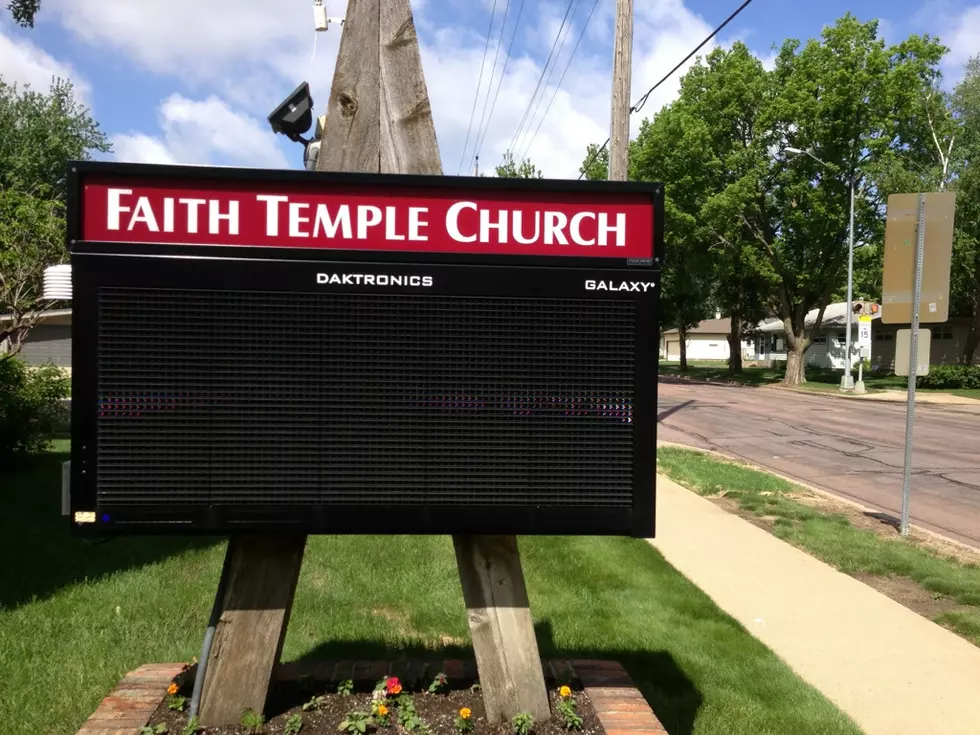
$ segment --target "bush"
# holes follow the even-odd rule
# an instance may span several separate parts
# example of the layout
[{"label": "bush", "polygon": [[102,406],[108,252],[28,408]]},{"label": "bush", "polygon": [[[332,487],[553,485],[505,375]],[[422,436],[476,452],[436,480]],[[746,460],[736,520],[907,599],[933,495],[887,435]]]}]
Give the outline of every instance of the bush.
[{"label": "bush", "polygon": [[917,387],[937,389],[980,389],[980,365],[940,365],[936,366],[930,366],[928,375],[917,378]]},{"label": "bush", "polygon": [[64,424],[64,399],[69,395],[70,381],[60,369],[51,364],[35,368],[29,366],[17,357],[0,360],[0,468],[5,468],[33,453],[44,450],[50,440]]}]

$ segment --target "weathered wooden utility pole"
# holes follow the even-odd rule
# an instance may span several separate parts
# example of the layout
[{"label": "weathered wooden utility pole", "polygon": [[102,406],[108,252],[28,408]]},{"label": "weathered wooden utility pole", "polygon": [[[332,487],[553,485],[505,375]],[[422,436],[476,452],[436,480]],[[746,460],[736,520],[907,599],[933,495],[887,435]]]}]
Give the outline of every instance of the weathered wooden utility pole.
[{"label": "weathered wooden utility pole", "polygon": [[633,21],[633,0],[617,0],[617,14],[615,30],[610,144],[609,167],[609,179],[626,181],[628,177],[628,150],[630,130],[630,110]]},{"label": "weathered wooden utility pole", "polygon": [[[442,175],[442,167],[409,0],[349,0],[317,163],[317,171],[371,172]],[[281,649],[305,546],[305,535],[278,537],[240,536],[229,544],[220,617],[207,666],[200,717],[203,727],[238,723],[243,709],[263,710]],[[550,710],[515,536],[453,536],[453,542],[489,722],[496,723],[527,711],[540,723],[550,719]]]}]

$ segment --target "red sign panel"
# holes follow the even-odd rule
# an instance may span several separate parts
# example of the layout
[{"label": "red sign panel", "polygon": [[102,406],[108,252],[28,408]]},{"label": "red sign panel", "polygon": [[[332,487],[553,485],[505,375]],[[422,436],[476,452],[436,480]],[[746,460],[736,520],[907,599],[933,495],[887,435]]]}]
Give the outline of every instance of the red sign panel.
[{"label": "red sign panel", "polygon": [[408,188],[333,184],[312,186],[293,182],[157,179],[92,174],[82,177],[82,216],[80,236],[85,241],[451,253],[515,255],[551,255],[610,258],[653,258],[654,212],[650,197],[640,194],[610,194],[587,192],[512,191],[432,187]]}]

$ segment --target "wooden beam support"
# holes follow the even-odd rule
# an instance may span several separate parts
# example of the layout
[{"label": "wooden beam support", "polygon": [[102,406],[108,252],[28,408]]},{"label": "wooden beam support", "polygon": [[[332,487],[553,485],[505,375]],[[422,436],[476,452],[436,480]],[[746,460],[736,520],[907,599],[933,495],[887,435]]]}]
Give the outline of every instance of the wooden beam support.
[{"label": "wooden beam support", "polygon": [[238,724],[245,709],[263,712],[275,668],[279,659],[305,549],[306,535],[241,535],[231,537],[227,550],[225,592],[221,601],[221,615],[216,627],[207,665],[199,715],[201,726],[208,727]]},{"label": "wooden beam support", "polygon": [[501,722],[508,723],[517,713],[530,713],[538,723],[550,720],[550,711],[540,656],[535,637],[516,536],[460,536],[453,536],[455,552],[488,721],[492,724]]},{"label": "wooden beam support", "polygon": [[379,43],[382,0],[349,0],[326,115],[326,125],[321,137],[316,170],[376,173],[380,172],[381,106],[381,81]]}]

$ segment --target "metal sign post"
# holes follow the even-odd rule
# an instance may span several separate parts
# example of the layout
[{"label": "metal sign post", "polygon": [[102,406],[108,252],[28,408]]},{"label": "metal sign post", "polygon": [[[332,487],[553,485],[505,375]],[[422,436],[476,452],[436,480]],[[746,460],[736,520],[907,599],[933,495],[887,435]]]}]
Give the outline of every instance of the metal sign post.
[{"label": "metal sign post", "polygon": [[914,293],[912,301],[912,315],[907,392],[907,407],[901,524],[901,536],[908,536],[911,473],[912,465],[912,438],[913,434],[920,312],[920,302],[922,282],[923,258],[925,239],[925,195],[920,193],[919,198],[914,278]]}]

